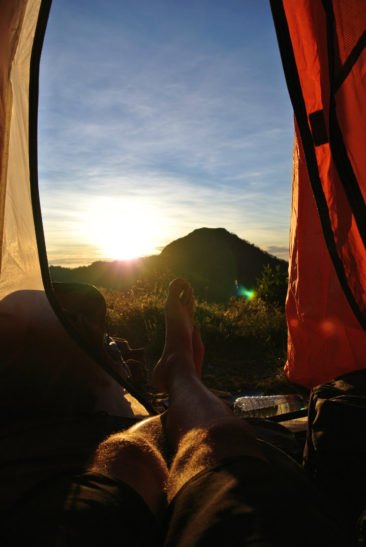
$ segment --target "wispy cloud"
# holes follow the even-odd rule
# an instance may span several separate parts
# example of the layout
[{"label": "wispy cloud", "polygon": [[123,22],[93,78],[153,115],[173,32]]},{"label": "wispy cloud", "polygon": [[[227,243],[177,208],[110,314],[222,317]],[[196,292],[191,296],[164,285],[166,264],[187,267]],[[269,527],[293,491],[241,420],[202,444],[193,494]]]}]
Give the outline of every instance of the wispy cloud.
[{"label": "wispy cloud", "polygon": [[[164,229],[156,246],[163,245],[199,226],[223,226],[258,245],[286,245],[288,237],[292,127],[290,108],[285,89],[272,29],[268,27],[269,13],[253,6],[238,8],[244,28],[217,2],[213,7],[214,16],[210,27],[195,4],[190,2],[178,11],[166,2],[156,2],[161,10],[171,10],[170,23],[163,24],[147,2],[141,2],[138,9],[131,4],[124,11],[119,3],[111,2],[105,16],[98,2],[93,3],[94,11],[82,0],[71,19],[68,6],[55,2],[42,63],[40,114],[40,183],[47,238],[51,242],[62,233],[69,245],[78,237],[84,238],[85,211],[103,196],[121,199],[147,201],[159,210]],[[220,13],[237,33],[234,39],[217,18]],[[261,36],[256,36],[250,26],[261,28],[256,17],[265,21]],[[193,22],[179,21],[189,13],[197,13]],[[139,18],[132,18],[139,8]]]},{"label": "wispy cloud", "polygon": [[[91,239],[90,226],[101,211],[108,217],[111,213],[123,216],[126,210],[133,213],[138,221],[141,214],[141,222],[145,222],[144,207],[152,212],[151,225],[146,227],[148,231],[155,230],[154,222],[159,222],[159,232],[155,245],[157,249],[201,226],[214,227],[224,227],[242,237],[263,247],[282,241],[287,241],[289,204],[284,195],[272,196],[270,200],[263,200],[263,193],[252,189],[245,192],[238,192],[237,188],[198,186],[188,180],[169,177],[154,176],[150,173],[147,184],[143,176],[136,176],[125,179],[121,178],[106,180],[103,188],[96,191],[92,184],[92,192],[50,190],[44,206],[44,218],[47,240],[58,247],[57,256],[60,256],[60,247],[72,246],[75,241],[85,244],[86,255],[92,255],[90,244]],[[93,252],[99,256],[96,245]],[[263,204],[258,208],[259,200]],[[51,261],[55,260],[50,256]]]},{"label": "wispy cloud", "polygon": [[289,260],[289,247],[287,246],[278,246],[274,245],[268,247],[263,250],[265,250],[271,254],[272,254],[287,261]]}]

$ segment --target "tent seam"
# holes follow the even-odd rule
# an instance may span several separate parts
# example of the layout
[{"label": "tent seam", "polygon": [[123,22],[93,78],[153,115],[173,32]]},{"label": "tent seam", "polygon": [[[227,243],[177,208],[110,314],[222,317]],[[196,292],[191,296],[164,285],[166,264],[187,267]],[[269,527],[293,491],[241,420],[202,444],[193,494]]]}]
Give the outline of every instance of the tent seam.
[{"label": "tent seam", "polygon": [[283,0],[270,0],[271,8],[276,30],[279,47],[289,93],[298,125],[304,150],[308,173],[319,216],[326,245],[342,289],[355,316],[364,330],[366,330],[366,318],[359,307],[348,284],[342,261],[338,254],[332,229],[327,205],[319,174],[312,137],[308,122],[308,117],[303,96],[288,26],[284,7]]}]

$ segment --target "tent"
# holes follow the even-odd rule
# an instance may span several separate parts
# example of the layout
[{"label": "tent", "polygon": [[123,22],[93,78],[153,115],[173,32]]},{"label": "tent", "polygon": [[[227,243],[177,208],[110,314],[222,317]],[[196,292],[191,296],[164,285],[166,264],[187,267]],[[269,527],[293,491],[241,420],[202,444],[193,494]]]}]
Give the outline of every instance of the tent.
[{"label": "tent", "polygon": [[0,26],[0,177],[0,258],[1,262],[0,285],[0,330],[1,380],[0,395],[3,412],[19,413],[33,409],[64,414],[106,412],[116,416],[135,417],[148,415],[152,410],[123,374],[112,367],[99,347],[89,345],[65,314],[56,298],[49,275],[38,191],[37,166],[37,119],[39,62],[51,0],[2,0]]},{"label": "tent", "polygon": [[366,206],[366,109],[366,6],[362,0],[285,1],[271,0],[271,6],[288,88],[294,110],[296,131],[293,155],[292,204],[291,218],[289,285],[286,308],[288,327],[288,359],[286,371],[290,381],[310,387],[327,381],[351,371],[365,368],[366,344]]},{"label": "tent", "polygon": [[[271,5],[287,82],[295,113],[296,133],[293,157],[294,164],[290,248],[290,278],[287,305],[289,343],[287,373],[290,380],[310,387],[350,371],[365,367],[366,343],[366,222],[365,205],[366,183],[366,113],[362,105],[366,90],[366,11],[363,0],[332,1],[272,0]],[[50,280],[38,192],[37,167],[37,116],[39,61],[51,0],[2,0],[0,27],[0,177],[0,297],[1,405],[5,408],[26,408],[31,404],[40,408],[58,408],[63,412],[103,410],[118,415],[143,416],[152,410],[128,380],[111,368],[98,349],[89,345],[65,315],[56,297]]]}]

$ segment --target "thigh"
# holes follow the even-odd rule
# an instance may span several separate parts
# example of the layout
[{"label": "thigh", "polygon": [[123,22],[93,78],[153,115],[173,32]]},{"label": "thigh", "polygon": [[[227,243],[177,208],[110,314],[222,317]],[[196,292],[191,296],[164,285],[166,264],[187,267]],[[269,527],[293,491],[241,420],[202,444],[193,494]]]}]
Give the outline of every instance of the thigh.
[{"label": "thigh", "polygon": [[214,468],[206,470],[192,479],[178,492],[169,509],[165,545],[174,547],[207,546],[220,543],[256,547],[279,546],[344,545],[326,501],[310,484],[299,466],[283,453],[268,445],[262,447],[267,457],[271,456],[268,463],[248,456],[244,456],[225,461]]}]

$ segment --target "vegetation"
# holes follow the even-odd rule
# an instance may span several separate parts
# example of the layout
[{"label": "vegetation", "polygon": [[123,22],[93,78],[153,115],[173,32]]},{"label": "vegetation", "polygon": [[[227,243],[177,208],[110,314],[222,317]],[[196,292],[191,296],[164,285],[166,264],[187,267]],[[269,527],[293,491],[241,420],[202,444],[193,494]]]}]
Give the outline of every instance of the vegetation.
[{"label": "vegetation", "polygon": [[256,296],[271,305],[280,306],[284,305],[286,297],[288,282],[288,277],[287,272],[283,271],[277,264],[274,270],[267,264],[264,268],[260,277],[257,281]]},{"label": "vegetation", "polygon": [[287,288],[288,263],[273,256],[222,228],[201,228],[167,245],[159,255],[141,258],[134,261],[96,262],[89,266],[72,269],[51,267],[52,281],[88,283],[101,288],[107,303],[110,335],[126,338],[132,347],[144,347],[149,372],[159,357],[163,347],[165,330],[163,310],[169,281],[175,277],[183,277],[191,282],[197,299],[196,312],[196,324],[200,330],[206,351],[203,369],[203,380],[209,387],[234,393],[247,389],[258,389],[267,393],[283,393],[298,390],[298,386],[291,385],[284,376],[283,369],[286,359],[287,334],[284,307]]},{"label": "vegetation", "polygon": [[[198,300],[196,306],[196,325],[200,330],[206,350],[203,368],[203,380],[209,387],[234,393],[247,389],[258,389],[267,393],[282,393],[298,391],[298,386],[291,385],[284,376],[283,369],[286,359],[287,336],[284,303],[278,303],[269,289],[277,286],[271,282],[277,276],[283,278],[281,272],[271,271],[267,269],[259,280],[257,290],[260,295],[250,299],[243,297],[232,297],[227,304],[221,304]],[[154,284],[151,278],[149,283],[138,282],[128,291],[117,291],[101,289],[107,302],[109,331],[112,336],[120,336],[126,338],[132,347],[145,347],[148,372],[150,373],[163,348],[165,331],[164,316],[164,305],[168,283],[167,279]]]}]

